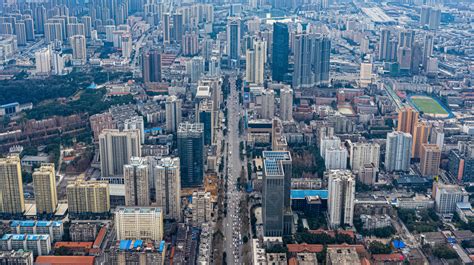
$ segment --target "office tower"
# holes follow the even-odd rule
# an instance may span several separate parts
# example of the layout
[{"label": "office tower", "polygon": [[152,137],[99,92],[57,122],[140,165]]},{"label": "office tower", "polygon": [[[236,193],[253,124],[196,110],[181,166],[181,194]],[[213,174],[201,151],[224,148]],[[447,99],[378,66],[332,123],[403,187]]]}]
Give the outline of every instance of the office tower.
[{"label": "office tower", "polygon": [[84,33],[86,38],[91,38],[92,24],[92,18],[89,16],[83,16],[81,19],[81,21],[84,26]]},{"label": "office tower", "polygon": [[399,131],[407,133],[414,134],[415,127],[418,122],[419,115],[418,111],[409,106],[403,106],[398,112],[398,122],[397,131]]},{"label": "office tower", "polygon": [[181,187],[180,166],[180,162],[179,158],[164,157],[158,161],[155,168],[156,190],[156,203],[162,210],[166,218],[173,219],[179,222],[181,219]]},{"label": "office tower", "polygon": [[353,171],[358,171],[362,168],[367,164],[373,163],[374,167],[378,169],[379,165],[380,149],[380,145],[377,143],[368,143],[358,142],[354,143],[350,142],[350,166]]},{"label": "office tower", "polygon": [[321,157],[325,158],[326,149],[332,148],[336,148],[341,146],[341,141],[339,137],[333,136],[324,136],[321,138],[320,145],[320,153]]},{"label": "office tower", "polygon": [[162,16],[162,23],[163,37],[163,41],[165,44],[169,44],[171,39],[171,31],[170,18],[170,14],[168,13],[164,13]]},{"label": "office tower", "polygon": [[264,151],[262,155],[263,159],[263,192],[262,211],[264,235],[267,236],[281,236],[291,234],[292,218],[290,195],[291,180],[292,174],[292,159],[289,151]]},{"label": "office tower", "polygon": [[52,54],[52,74],[56,75],[60,75],[64,74],[64,62],[63,55],[61,51],[53,51]]},{"label": "office tower", "polygon": [[408,171],[410,167],[411,150],[412,142],[412,136],[408,133],[401,132],[397,131],[398,132],[392,132],[387,134],[387,140],[385,158],[385,169],[390,172],[395,171]]},{"label": "office tower", "polygon": [[329,38],[320,34],[303,34],[295,35],[295,43],[294,54],[295,60],[293,78],[293,88],[310,88],[316,85],[328,83],[329,81],[330,52],[331,42]]},{"label": "office tower", "polygon": [[68,205],[68,210],[71,215],[76,216],[87,215],[92,214],[96,214],[100,215],[109,213],[110,209],[110,198],[109,185],[107,181],[90,181],[78,180],[73,182],[69,182],[66,188],[67,197]]},{"label": "office tower", "polygon": [[181,124],[180,122],[177,133],[177,143],[179,156],[181,165],[180,169],[181,181],[181,185],[183,188],[200,186],[202,184],[204,172],[204,127],[202,123],[190,123],[186,122]]},{"label": "office tower", "polygon": [[204,58],[200,56],[196,56],[187,61],[186,62],[186,71],[187,75],[190,77],[190,82],[193,83],[197,83],[200,79],[204,73],[205,67],[205,63]]},{"label": "office tower", "polygon": [[172,34],[174,42],[178,44],[180,44],[182,43],[183,33],[183,15],[178,13],[174,14],[173,15],[173,34]]},{"label": "office tower", "polygon": [[348,155],[347,150],[345,147],[339,146],[341,147],[335,147],[327,148],[325,152],[325,164],[326,170],[339,170],[346,169],[347,167],[347,159]]},{"label": "office tower", "polygon": [[355,179],[350,170],[330,170],[326,172],[328,179],[328,215],[329,221],[328,225],[332,228],[335,228],[346,225],[352,226],[353,224],[354,205],[355,193]]},{"label": "office tower", "polygon": [[359,82],[361,87],[368,87],[368,86],[372,81],[372,64],[368,62],[363,62],[362,64],[361,62],[360,73],[360,77]]},{"label": "office tower", "polygon": [[211,145],[213,141],[214,129],[214,110],[213,101],[211,100],[205,99],[199,102],[198,114],[197,117],[198,119],[197,123],[202,123],[204,127],[204,144],[207,145]]},{"label": "office tower", "polygon": [[25,46],[27,43],[26,27],[25,23],[21,22],[17,22],[16,24],[15,22],[15,32],[17,39],[17,45],[20,46]]},{"label": "office tower", "polygon": [[435,201],[436,211],[440,214],[447,214],[455,212],[456,208],[456,204],[459,202],[469,202],[469,193],[462,187],[458,185],[447,185],[439,183],[436,183],[435,187]]},{"label": "office tower", "polygon": [[293,119],[293,114],[292,110],[293,106],[293,90],[289,87],[291,86],[284,86],[280,91],[280,118],[284,121],[292,121]]},{"label": "office tower", "polygon": [[144,144],[145,140],[144,123],[144,121],[143,116],[134,116],[124,121],[124,130],[138,130],[140,135],[141,144]]},{"label": "office tower", "polygon": [[433,176],[438,175],[441,157],[441,150],[438,145],[434,144],[423,144],[421,148],[420,170],[422,176]]},{"label": "office tower", "polygon": [[126,33],[122,35],[121,48],[122,46],[122,57],[128,59],[131,57],[132,51],[133,50],[132,37],[130,33]]},{"label": "office tower", "polygon": [[49,22],[44,24],[44,28],[45,34],[44,32],[46,43],[49,43],[57,41],[63,41],[64,37],[63,36],[62,24],[61,23],[57,23]]},{"label": "office tower", "polygon": [[441,150],[443,149],[444,141],[444,136],[443,128],[437,127],[433,127],[431,131],[429,143],[438,145]]},{"label": "office tower", "polygon": [[428,140],[431,128],[431,124],[425,121],[421,121],[416,124],[413,135],[412,158],[420,158],[421,152],[421,146],[424,144],[428,143]]},{"label": "office tower", "polygon": [[104,178],[122,176],[124,165],[129,164],[131,157],[137,157],[141,156],[140,134],[138,130],[132,130],[120,131],[116,129],[104,129],[99,136],[99,143],[101,167],[101,177]]},{"label": "office tower", "polygon": [[51,70],[51,53],[50,49],[46,48],[45,48],[35,52],[35,59],[36,73],[39,74],[49,74]]},{"label": "office tower", "polygon": [[1,201],[0,206],[1,207],[0,211],[2,214],[6,214],[17,215],[22,214],[25,210],[23,191],[22,175],[21,170],[20,161],[19,157],[14,156],[10,156],[5,158],[0,158],[0,197]]},{"label": "office tower", "polygon": [[124,172],[125,196],[125,206],[149,206],[150,202],[149,185],[148,166],[145,158],[136,157],[132,157],[129,164],[125,165],[123,170]]},{"label": "office tower", "polygon": [[288,25],[280,22],[275,22],[273,25],[273,32],[272,55],[272,77],[273,81],[279,82],[283,82],[285,80],[285,76],[288,72],[288,67],[289,45],[289,36]]},{"label": "office tower", "polygon": [[424,41],[422,59],[423,68],[426,70],[427,64],[428,59],[432,56],[433,50],[434,40],[434,36],[431,34],[426,34],[424,38]]},{"label": "office tower", "polygon": [[381,61],[386,61],[390,60],[390,37],[391,33],[389,29],[383,28],[385,29],[381,29],[380,34],[380,38],[378,50],[378,59]]},{"label": "office tower", "polygon": [[166,130],[169,132],[173,133],[177,131],[179,125],[182,121],[182,100],[173,95],[168,97],[165,104],[166,118]]},{"label": "office tower", "polygon": [[56,180],[54,164],[42,164],[39,168],[34,171],[32,175],[35,197],[36,206],[37,214],[53,214],[56,210],[58,203],[56,184]]},{"label": "office tower", "polygon": [[210,222],[211,220],[212,208],[211,196],[210,192],[199,191],[195,191],[192,195],[192,222],[194,226],[200,226],[204,223]]},{"label": "office tower", "polygon": [[262,92],[262,99],[261,114],[261,118],[266,119],[271,119],[274,117],[275,109],[275,93],[273,89],[267,89]]},{"label": "office tower", "polygon": [[209,64],[209,70],[208,74],[211,76],[219,76],[221,72],[220,67],[220,61],[218,57],[216,56],[212,56],[210,61]]},{"label": "office tower", "polygon": [[240,42],[241,32],[240,24],[241,22],[239,18],[229,18],[228,22],[227,23],[227,43],[226,52],[231,65],[237,65],[240,59],[241,46]]},{"label": "office tower", "polygon": [[44,24],[46,23],[47,17],[47,12],[46,8],[42,5],[40,5],[35,8],[33,16],[34,22],[34,27],[36,31],[36,33],[41,34],[45,33],[44,28]]},{"label": "office tower", "polygon": [[73,52],[72,58],[75,60],[79,60],[83,63],[85,63],[87,59],[86,42],[85,36],[81,35],[75,35],[70,38],[70,41]]},{"label": "office tower", "polygon": [[156,50],[152,50],[147,52],[143,53],[142,58],[142,72],[144,83],[148,83],[161,82],[161,53]]},{"label": "office tower", "polygon": [[182,50],[184,56],[194,56],[198,54],[199,52],[199,47],[198,36],[199,35],[194,32],[190,33],[188,32],[184,35],[183,39]]},{"label": "office tower", "polygon": [[163,237],[163,214],[161,208],[155,207],[118,207],[115,212],[115,225],[117,240],[151,240],[155,242],[160,242]]}]

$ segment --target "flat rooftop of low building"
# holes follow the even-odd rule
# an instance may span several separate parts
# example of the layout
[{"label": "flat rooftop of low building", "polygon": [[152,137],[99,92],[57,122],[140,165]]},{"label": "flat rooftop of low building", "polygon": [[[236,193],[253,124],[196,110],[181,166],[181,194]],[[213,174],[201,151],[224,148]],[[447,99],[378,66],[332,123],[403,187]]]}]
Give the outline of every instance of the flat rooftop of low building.
[{"label": "flat rooftop of low building", "polygon": [[322,199],[328,199],[328,190],[291,190],[290,197],[292,199],[304,199],[309,196],[313,197],[316,196],[320,197]]}]

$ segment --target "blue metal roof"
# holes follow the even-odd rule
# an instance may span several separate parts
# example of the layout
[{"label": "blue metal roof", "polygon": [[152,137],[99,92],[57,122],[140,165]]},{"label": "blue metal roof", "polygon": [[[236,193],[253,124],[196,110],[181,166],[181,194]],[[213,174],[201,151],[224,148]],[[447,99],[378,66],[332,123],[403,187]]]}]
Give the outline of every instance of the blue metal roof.
[{"label": "blue metal roof", "polygon": [[17,106],[20,104],[17,102],[13,102],[15,103],[11,103],[5,104],[0,106],[1,108],[5,108]]},{"label": "blue metal roof", "polygon": [[52,222],[50,221],[37,221],[36,226],[39,227],[46,227],[51,226]]},{"label": "blue metal roof", "polygon": [[394,247],[394,248],[399,249],[405,248],[405,246],[406,246],[404,242],[400,240],[394,240],[392,243]]},{"label": "blue metal roof", "polygon": [[132,241],[130,240],[121,240],[120,242],[120,246],[118,247],[122,250],[126,250],[129,249],[130,246]]},{"label": "blue metal roof", "polygon": [[303,199],[307,196],[318,196],[322,199],[327,199],[328,197],[328,190],[291,190],[291,194],[290,195],[291,199]]},{"label": "blue metal roof", "polygon": [[164,250],[165,245],[165,241],[163,239],[160,243],[159,247],[159,251],[161,254]]},{"label": "blue metal roof", "polygon": [[1,239],[2,240],[8,240],[11,236],[12,238],[12,234],[4,234]]},{"label": "blue metal roof", "polygon": [[143,242],[143,240],[135,240],[134,245],[133,243],[133,248],[137,248],[142,246]]},{"label": "blue metal roof", "polygon": [[52,224],[52,226],[57,227],[58,227],[62,226],[62,221],[53,221]]},{"label": "blue metal roof", "polygon": [[34,227],[35,225],[35,221],[21,221],[20,224],[20,226],[25,227]]},{"label": "blue metal roof", "polygon": [[158,127],[153,127],[155,128],[152,128],[144,130],[145,133],[150,133],[154,131],[162,131],[162,128]]}]

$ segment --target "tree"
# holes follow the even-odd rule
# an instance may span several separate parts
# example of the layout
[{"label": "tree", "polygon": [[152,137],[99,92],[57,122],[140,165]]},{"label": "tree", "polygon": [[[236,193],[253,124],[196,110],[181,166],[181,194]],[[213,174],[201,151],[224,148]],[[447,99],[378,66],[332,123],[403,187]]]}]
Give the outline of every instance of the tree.
[{"label": "tree", "polygon": [[436,246],[433,250],[433,255],[439,258],[446,259],[456,259],[458,256],[455,250],[447,246],[443,246],[439,245],[441,246]]},{"label": "tree", "polygon": [[372,254],[389,254],[393,251],[391,249],[388,245],[386,245],[379,241],[372,241],[369,246],[369,252]]}]

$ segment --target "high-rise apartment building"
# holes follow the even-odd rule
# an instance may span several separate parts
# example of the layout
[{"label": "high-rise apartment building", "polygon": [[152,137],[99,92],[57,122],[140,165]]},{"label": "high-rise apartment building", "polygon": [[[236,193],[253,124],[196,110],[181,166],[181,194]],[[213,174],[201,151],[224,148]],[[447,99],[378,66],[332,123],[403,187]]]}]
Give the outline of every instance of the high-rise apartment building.
[{"label": "high-rise apartment building", "polygon": [[325,166],[326,170],[339,170],[346,169],[347,167],[347,161],[348,153],[346,148],[341,146],[337,147],[335,147],[327,148],[325,152]]},{"label": "high-rise apartment building", "polygon": [[420,158],[422,145],[428,143],[429,136],[431,128],[431,124],[425,121],[421,121],[416,124],[413,134],[413,138],[412,155],[413,158]]},{"label": "high-rise apartment building", "polygon": [[354,143],[350,142],[350,166],[353,171],[358,171],[367,164],[373,164],[377,168],[379,167],[380,145],[376,143],[370,143],[358,142]]},{"label": "high-rise apartment building", "polygon": [[15,34],[17,37],[17,45],[20,46],[25,46],[27,43],[26,26],[24,22],[19,22],[15,23]]},{"label": "high-rise apartment building", "polygon": [[0,158],[0,197],[1,201],[0,206],[0,213],[5,214],[17,215],[21,214],[25,211],[24,198],[21,168],[20,161],[19,157],[14,156],[10,156],[5,158]]},{"label": "high-rise apartment building", "polygon": [[321,138],[320,145],[320,154],[322,158],[325,158],[326,152],[327,149],[332,148],[337,148],[341,146],[341,141],[339,137],[333,136],[324,136]]},{"label": "high-rise apartment building", "polygon": [[252,83],[262,85],[264,80],[264,74],[266,58],[267,48],[267,42],[260,40],[254,42],[252,49],[248,49],[246,55],[246,79],[248,83]]},{"label": "high-rise apartment building", "polygon": [[192,217],[193,225],[196,226],[201,226],[203,223],[210,222],[212,217],[212,207],[211,196],[210,192],[198,191],[194,191],[192,197]]},{"label": "high-rise apartment building", "polygon": [[114,177],[123,175],[123,168],[125,164],[129,164],[131,156],[136,157],[141,156],[140,134],[138,130],[128,130],[120,131],[116,129],[104,129],[99,136],[99,144],[101,167],[101,174],[102,178]]},{"label": "high-rise apartment building", "polygon": [[171,23],[170,14],[168,13],[164,13],[162,16],[162,23],[163,39],[163,43],[168,44],[170,43],[171,39]]},{"label": "high-rise apartment building", "polygon": [[289,87],[291,86],[284,86],[280,91],[280,117],[282,121],[292,121],[293,119],[293,90]]},{"label": "high-rise apartment building", "polygon": [[273,81],[281,82],[285,80],[285,76],[288,72],[288,67],[289,45],[289,36],[288,25],[280,22],[275,22],[273,25],[273,31],[272,54],[272,77]]},{"label": "high-rise apartment building", "polygon": [[347,225],[352,226],[353,224],[354,205],[355,193],[355,184],[356,182],[350,170],[332,170],[325,172],[328,176],[328,209],[329,227],[336,228],[340,226]]},{"label": "high-rise apartment building", "polygon": [[419,114],[419,112],[409,106],[403,106],[398,112],[398,120],[397,131],[406,132],[404,133],[409,133],[413,136],[415,128],[418,122]]},{"label": "high-rise apartment building", "polygon": [[163,214],[161,208],[155,207],[119,207],[115,212],[115,225],[117,240],[151,240],[159,243],[163,237]]},{"label": "high-rise apartment building", "polygon": [[108,213],[110,210],[110,198],[109,185],[107,181],[90,181],[79,180],[72,182],[68,183],[66,188],[68,205],[68,210],[70,214],[76,216],[93,214],[97,214],[99,215]]},{"label": "high-rise apartment building", "polygon": [[387,134],[387,138],[385,158],[385,167],[386,171],[408,171],[410,166],[411,151],[412,141],[412,136],[408,133],[401,132],[397,131],[398,132],[392,132]]},{"label": "high-rise apartment building", "polygon": [[50,49],[46,48],[45,48],[35,52],[35,59],[36,73],[39,74],[49,74],[51,70],[51,53]]},{"label": "high-rise apartment building", "polygon": [[45,33],[44,34],[46,42],[49,43],[57,41],[63,41],[64,37],[63,38],[63,33],[62,24],[60,23],[55,23],[49,22],[44,24],[44,29]]},{"label": "high-rise apartment building", "polygon": [[177,144],[181,167],[181,187],[194,187],[202,185],[204,173],[204,127],[202,123],[190,123],[186,122],[181,124],[180,122],[177,133]]},{"label": "high-rise apartment building", "polygon": [[86,39],[84,35],[75,35],[70,38],[70,41],[73,52],[73,54],[72,58],[81,62],[81,63],[85,63],[87,59],[86,40]]},{"label": "high-rise apartment building", "polygon": [[177,132],[178,127],[182,120],[182,101],[175,96],[174,95],[168,97],[165,103],[166,119],[166,130],[171,133],[176,132]]},{"label": "high-rise apartment building", "polygon": [[421,175],[424,176],[434,176],[438,174],[439,170],[440,163],[441,157],[441,150],[439,146],[435,144],[422,144],[421,151],[420,167]]},{"label": "high-rise apartment building", "polygon": [[130,118],[125,120],[123,124],[124,128],[124,130],[138,130],[140,135],[141,144],[144,144],[145,140],[144,123],[144,121],[143,116],[134,116]]},{"label": "high-rise apartment building", "polygon": [[261,118],[266,119],[272,119],[275,115],[275,94],[274,90],[271,89],[267,89],[262,92],[262,99],[261,114]]},{"label": "high-rise apartment building", "polygon": [[290,195],[292,170],[292,161],[290,151],[263,151],[263,196],[262,211],[265,236],[281,236],[291,234],[292,218]]},{"label": "high-rise apartment building", "polygon": [[155,50],[150,50],[152,51],[145,52],[143,53],[142,58],[142,74],[144,83],[150,83],[161,82],[161,54],[159,51]]},{"label": "high-rise apartment building", "polygon": [[146,158],[132,157],[129,164],[125,165],[123,170],[124,172],[125,196],[125,206],[150,206],[149,182],[149,178],[148,173],[149,171]]},{"label": "high-rise apartment building", "polygon": [[32,175],[33,181],[37,214],[53,214],[56,210],[58,203],[57,191],[56,184],[56,178],[54,164],[42,164],[39,168],[34,171]]},{"label": "high-rise apartment building", "polygon": [[178,13],[174,13],[176,14],[173,14],[173,20],[172,37],[175,43],[180,44],[182,43],[183,35],[184,31],[183,30],[183,14]]},{"label": "high-rise apartment building", "polygon": [[156,190],[156,202],[159,207],[161,207],[166,218],[174,219],[179,222],[181,219],[181,187],[180,166],[180,162],[179,158],[165,157],[158,161],[155,168]]},{"label": "high-rise apartment building", "polygon": [[104,129],[115,129],[116,126],[114,120],[113,122],[112,114],[109,112],[104,112],[106,113],[102,113],[96,114],[91,116],[89,120],[90,120],[91,128],[93,133],[94,139],[94,141],[98,141],[100,135]]}]

